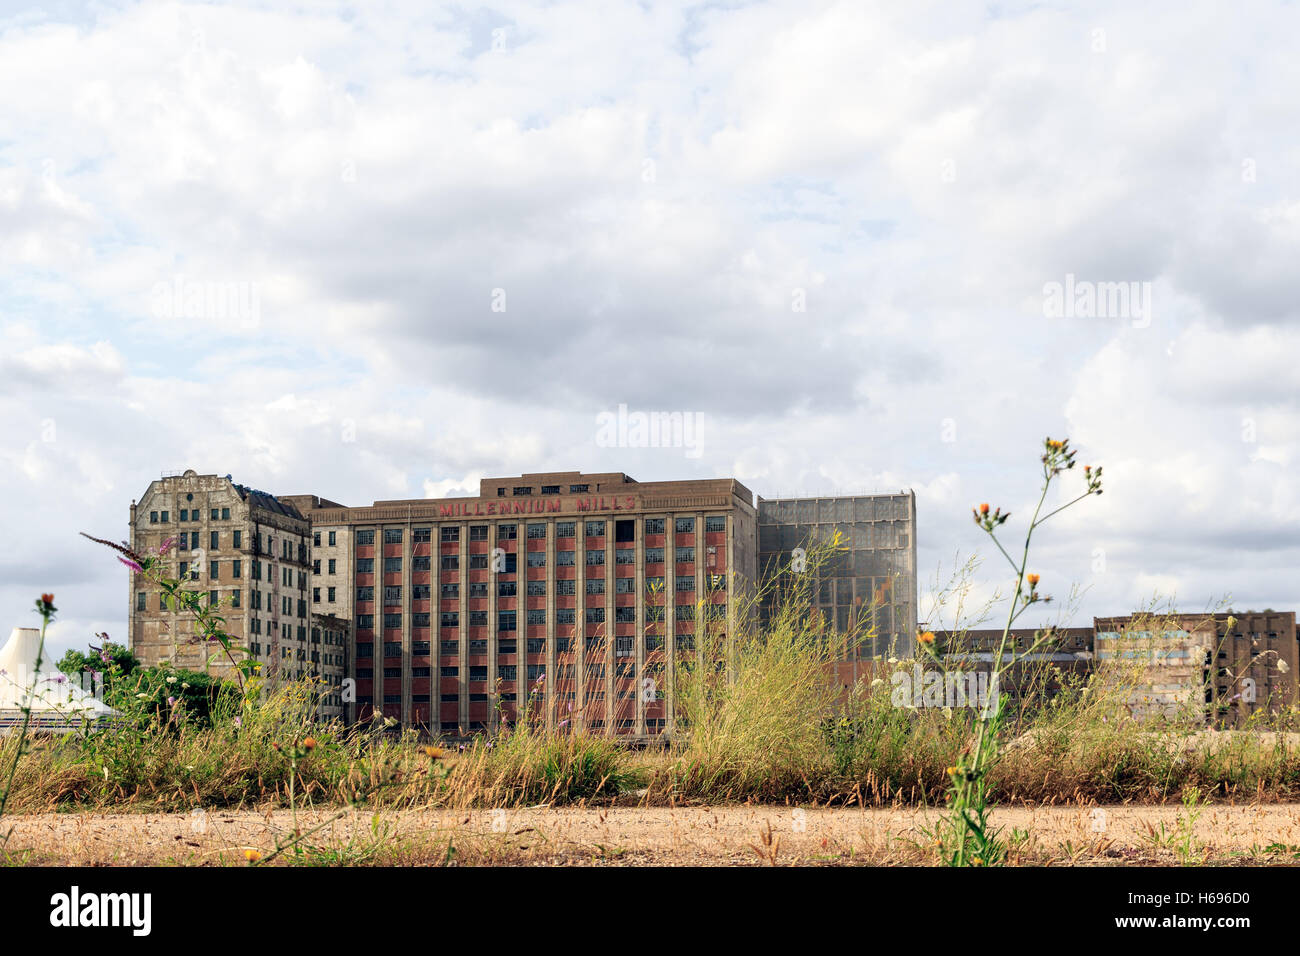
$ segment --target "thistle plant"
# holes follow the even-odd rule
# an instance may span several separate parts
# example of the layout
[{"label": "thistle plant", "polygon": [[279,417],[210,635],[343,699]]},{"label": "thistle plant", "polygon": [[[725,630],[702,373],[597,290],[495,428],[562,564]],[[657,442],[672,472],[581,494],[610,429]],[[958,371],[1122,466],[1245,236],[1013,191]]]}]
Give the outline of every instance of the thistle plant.
[{"label": "thistle plant", "polygon": [[[1006,860],[1006,844],[998,839],[999,830],[989,826],[989,776],[999,757],[1006,716],[1006,697],[1000,692],[986,711],[973,740],[969,742],[949,771],[947,808],[938,828],[939,849],[945,863],[952,866],[994,866]],[[1019,651],[1009,639],[1014,622],[1032,605],[1051,602],[1051,596],[1039,592],[1040,575],[1027,571],[1031,541],[1035,531],[1050,518],[1090,496],[1102,494],[1102,469],[1084,466],[1085,491],[1045,514],[1043,510],[1051,485],[1063,472],[1074,469],[1076,452],[1067,441],[1046,438],[1041,456],[1042,484],[1039,497],[1025,535],[1019,560],[1013,559],[996,534],[1012,515],[985,503],[972,510],[974,521],[992,540],[1015,573],[1015,586],[1000,642],[991,662],[990,688],[999,688],[1002,674],[1053,640],[1052,630],[1038,631],[1029,647]],[[919,645],[923,653],[937,658],[932,635],[922,635]]]},{"label": "thistle plant", "polygon": [[[0,794],[0,819],[2,819],[11,793],[18,764],[26,749],[36,691],[34,683],[40,673],[43,659],[47,628],[57,613],[53,594],[45,593],[35,600],[35,609],[42,619],[33,673],[33,684],[25,697],[22,708],[23,720],[19,731],[18,738],[10,763],[5,773],[4,787]],[[11,829],[0,840],[0,851],[4,850],[8,843]]]}]

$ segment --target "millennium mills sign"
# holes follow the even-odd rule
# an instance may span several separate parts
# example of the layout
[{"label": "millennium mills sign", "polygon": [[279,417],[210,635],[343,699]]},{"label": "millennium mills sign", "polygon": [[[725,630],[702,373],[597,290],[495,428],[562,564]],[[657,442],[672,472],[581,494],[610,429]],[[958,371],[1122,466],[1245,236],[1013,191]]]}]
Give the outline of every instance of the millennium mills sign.
[{"label": "millennium mills sign", "polygon": [[438,503],[439,517],[507,516],[505,515],[608,511],[627,511],[636,510],[636,497],[628,495],[611,497],[597,496],[566,499],[559,497],[521,501],[484,501],[480,499],[468,499],[463,502]]}]

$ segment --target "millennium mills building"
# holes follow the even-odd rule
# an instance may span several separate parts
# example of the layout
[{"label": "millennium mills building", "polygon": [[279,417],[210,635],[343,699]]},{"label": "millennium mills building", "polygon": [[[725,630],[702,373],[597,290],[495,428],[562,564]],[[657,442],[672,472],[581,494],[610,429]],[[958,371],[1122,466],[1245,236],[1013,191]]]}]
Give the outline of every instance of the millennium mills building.
[{"label": "millennium mills building", "polygon": [[[914,498],[911,494],[760,501],[734,479],[639,482],[621,473],[548,473],[482,480],[477,497],[383,501],[352,508],[312,495],[268,495],[221,477],[188,472],[156,480],[131,511],[132,545],[144,549],[175,537],[174,573],[205,581],[210,599],[227,604],[228,628],[272,677],[319,677],[327,688],[321,713],[359,722],[378,716],[453,737],[523,718],[598,732],[646,737],[672,728],[675,662],[693,656],[700,633],[733,634],[763,567],[774,567],[796,547],[811,547],[839,523],[849,546],[822,574],[815,597],[830,626],[842,626],[874,600],[879,647],[910,646],[916,623],[916,543]],[[169,659],[180,666],[201,667],[209,651],[187,642],[182,622],[137,582],[131,586],[130,646],[146,664]]]}]

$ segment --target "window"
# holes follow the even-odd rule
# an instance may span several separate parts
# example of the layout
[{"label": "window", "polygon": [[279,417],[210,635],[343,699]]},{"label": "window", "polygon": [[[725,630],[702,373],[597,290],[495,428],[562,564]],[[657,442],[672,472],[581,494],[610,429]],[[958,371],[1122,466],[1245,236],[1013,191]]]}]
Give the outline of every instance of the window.
[{"label": "window", "polygon": [[403,543],[403,529],[385,529],[383,533],[383,542],[387,544]]},{"label": "window", "polygon": [[690,576],[678,576],[675,581],[675,590],[678,592],[689,592],[695,590],[695,578]]},{"label": "window", "polygon": [[458,677],[458,666],[443,666],[439,668],[440,678],[454,678]]},{"label": "window", "polygon": [[423,584],[412,585],[413,594],[412,595],[415,600],[428,600],[431,596],[431,585]]},{"label": "window", "polygon": [[605,620],[605,609],[599,607],[595,608],[587,608],[585,614],[585,621],[588,623],[603,623]]},{"label": "window", "polygon": [[321,572],[321,562],[318,558],[313,561],[313,567],[312,571],[313,575],[319,575]]},{"label": "window", "polygon": [[459,624],[459,615],[457,611],[450,611],[448,612],[441,612],[440,617],[440,627],[457,627]]},{"label": "window", "polygon": [[459,598],[459,583],[445,583],[441,585],[440,593],[443,598]]},{"label": "window", "polygon": [[517,524],[503,524],[498,526],[497,531],[497,540],[513,540],[517,538]]},{"label": "window", "polygon": [[545,640],[542,638],[528,638],[526,644],[528,653],[532,654],[543,653],[545,650]]},{"label": "window", "polygon": [[569,494],[581,494],[589,492],[589,484],[570,484],[569,489]]},{"label": "window", "polygon": [[318,587],[314,587],[312,590],[312,599],[313,603],[320,603],[321,599],[321,589]]},{"label": "window", "polygon": [[530,596],[544,596],[546,593],[546,581],[528,581],[526,593]]},{"label": "window", "polygon": [[533,568],[538,568],[545,567],[545,562],[546,556],[545,552],[537,551],[527,553],[527,566]]},{"label": "window", "polygon": [[357,588],[357,595],[356,600],[360,602],[367,601],[374,601],[374,586],[361,586]]},{"label": "window", "polygon": [[444,640],[439,643],[439,652],[443,655],[454,655],[458,654],[459,644],[458,640]]},{"label": "window", "polygon": [[488,538],[488,525],[475,525],[470,527],[469,532],[469,540],[474,541],[486,541]]},{"label": "window", "polygon": [[386,658],[401,657],[401,644],[398,642],[385,642],[383,645],[383,656]]},{"label": "window", "polygon": [[[318,531],[313,533],[313,545],[317,547],[321,546],[322,537],[320,532]],[[215,512],[213,516],[215,519]]]},{"label": "window", "polygon": [[215,550],[219,548],[219,532],[215,531],[210,531],[210,538],[209,549]]},{"label": "window", "polygon": [[544,665],[536,664],[529,664],[527,667],[527,674],[528,680],[537,682],[544,678],[545,674],[545,670]]},{"label": "window", "polygon": [[487,666],[470,666],[469,680],[472,682],[485,682],[487,679]]},{"label": "window", "polygon": [[158,523],[158,511],[150,511],[150,523]]},{"label": "window", "polygon": [[459,570],[459,555],[445,555],[441,556],[440,566],[442,570]]},{"label": "window", "polygon": [[679,621],[694,621],[694,605],[678,605],[675,610],[675,618]]},{"label": "window", "polygon": [[431,568],[431,557],[427,555],[422,556],[417,556],[413,557],[413,571],[429,571]]},{"label": "window", "polygon": [[188,521],[188,509],[181,509],[179,521],[183,522]]},{"label": "window", "polygon": [[605,561],[605,553],[603,549],[593,549],[585,551],[585,562],[587,566],[600,565],[604,565]]},{"label": "window", "polygon": [[163,510],[161,513],[161,522],[165,523],[169,523],[169,511]]},{"label": "window", "polygon": [[517,665],[501,665],[498,669],[498,675],[502,681],[515,681],[517,677]]},{"label": "window", "polygon": [[726,528],[726,520],[725,516],[710,516],[705,518],[705,532],[725,532]]},{"label": "window", "polygon": [[210,576],[212,580],[219,580],[219,561],[210,561]]},{"label": "window", "polygon": [[585,590],[587,594],[605,594],[605,583],[603,579],[593,579],[585,581]]},{"label": "window", "polygon": [[629,548],[617,548],[615,554],[615,563],[619,565],[633,565],[635,562],[635,553],[633,549]]},{"label": "window", "polygon": [[333,603],[336,599],[336,587],[327,587],[327,601]]},{"label": "window", "polygon": [[374,558],[357,558],[357,572],[363,574],[370,574],[374,572]]},{"label": "window", "polygon": [[543,523],[528,523],[526,526],[526,536],[530,539],[544,539],[546,536],[546,525]]},{"label": "window", "polygon": [[334,575],[336,572],[336,559],[328,559],[327,570],[328,575]]},{"label": "window", "polygon": [[576,522],[572,521],[561,521],[556,523],[556,536],[560,538],[567,537],[574,537],[576,534]]},{"label": "window", "polygon": [[527,625],[545,625],[545,613],[544,609],[529,609],[527,612]]},{"label": "window", "polygon": [[645,559],[647,563],[662,563],[664,560],[664,548],[659,547],[647,548],[645,552]]},{"label": "window", "polygon": [[331,530],[328,534],[328,546],[336,546],[336,532]]},{"label": "window", "polygon": [[488,568],[488,556],[485,554],[473,554],[469,556],[470,560],[469,566],[470,570],[479,570]]},{"label": "window", "polygon": [[633,623],[635,620],[635,607],[617,607],[615,610],[615,621],[622,623]]},{"label": "window", "polygon": [[515,631],[517,628],[516,611],[512,610],[498,611],[498,631]]},{"label": "window", "polygon": [[427,543],[431,541],[431,528],[425,527],[423,528],[413,528],[412,539],[413,543]]},{"label": "window", "polygon": [[402,563],[403,559],[400,557],[386,557],[384,560],[384,573],[400,573],[402,569]]},{"label": "window", "polygon": [[646,518],[644,526],[645,534],[661,534],[665,533],[665,518]]},{"label": "window", "polygon": [[487,610],[471,610],[469,613],[469,624],[471,627],[478,626],[487,626]]},{"label": "window", "polygon": [[530,486],[516,486],[512,488],[512,496],[531,496],[533,493],[533,488]]},{"label": "window", "polygon": [[498,583],[498,597],[511,597],[517,595],[517,582],[511,581],[502,581]]},{"label": "window", "polygon": [[560,485],[543,485],[541,488],[541,495],[556,495],[560,494]]},{"label": "window", "polygon": [[561,550],[556,552],[556,564],[560,567],[569,567],[576,565],[576,552],[573,550]]},{"label": "window", "polygon": [[374,545],[374,530],[361,530],[356,533],[355,543],[361,546]]},{"label": "window", "polygon": [[231,592],[231,608],[241,608],[241,591],[237,589]]},{"label": "window", "polygon": [[459,542],[459,526],[445,526],[440,529],[440,542]]},{"label": "window", "polygon": [[605,535],[605,522],[602,520],[589,520],[584,523],[584,532],[587,537],[599,537]]},{"label": "window", "polygon": [[557,625],[575,624],[575,609],[571,608],[556,608],[556,621]]},{"label": "window", "polygon": [[234,530],[232,534],[233,538],[233,547],[238,549],[242,547],[242,531],[238,530]]},{"label": "window", "polygon": [[401,601],[401,594],[402,590],[401,586],[385,586],[383,591],[384,603],[389,605],[394,604],[399,604]]},{"label": "window", "polygon": [[226,507],[221,509],[221,520],[230,520],[230,509]]},{"label": "window", "polygon": [[561,579],[556,582],[556,591],[557,595],[576,595],[576,581],[573,579]]},{"label": "window", "polygon": [[400,629],[402,625],[402,617],[401,613],[384,613],[384,627],[387,629]]},{"label": "window", "polygon": [[139,611],[145,611],[147,607],[146,603],[147,599],[147,592],[137,592],[136,609]]},{"label": "window", "polygon": [[374,626],[374,614],[358,614],[356,618],[358,630],[372,630]]},{"label": "window", "polygon": [[692,563],[695,559],[695,548],[691,546],[675,547],[675,561],[678,563]]},{"label": "window", "polygon": [[630,594],[635,593],[634,587],[635,583],[634,578],[615,578],[616,587],[615,594]]}]

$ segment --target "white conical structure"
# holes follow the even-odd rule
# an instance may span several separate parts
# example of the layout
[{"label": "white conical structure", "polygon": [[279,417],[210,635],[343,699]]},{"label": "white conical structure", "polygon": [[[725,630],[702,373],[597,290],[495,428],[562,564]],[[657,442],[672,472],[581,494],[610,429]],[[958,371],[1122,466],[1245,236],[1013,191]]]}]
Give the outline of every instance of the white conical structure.
[{"label": "white conical structure", "polygon": [[14,628],[0,652],[0,711],[19,709],[31,702],[33,718],[41,718],[45,721],[62,716],[70,719],[93,718],[114,713],[112,709],[73,682],[54,665],[47,650],[39,672],[35,665],[40,642],[40,631],[35,628]]}]

